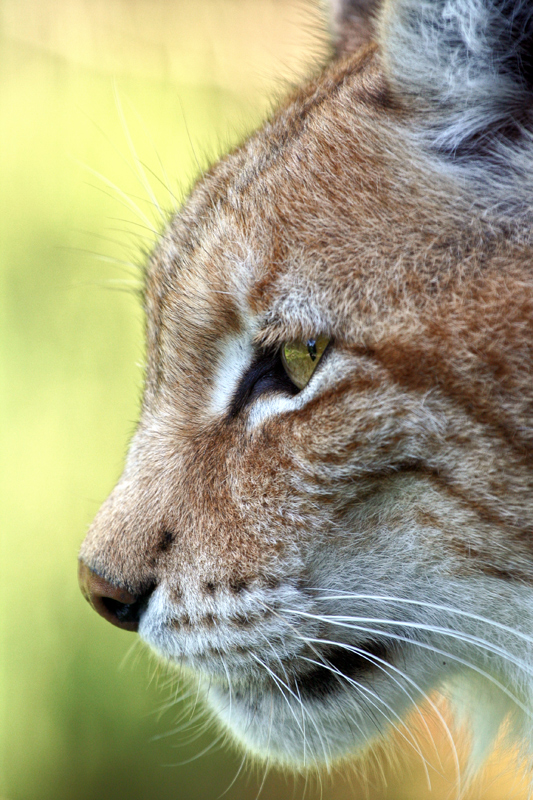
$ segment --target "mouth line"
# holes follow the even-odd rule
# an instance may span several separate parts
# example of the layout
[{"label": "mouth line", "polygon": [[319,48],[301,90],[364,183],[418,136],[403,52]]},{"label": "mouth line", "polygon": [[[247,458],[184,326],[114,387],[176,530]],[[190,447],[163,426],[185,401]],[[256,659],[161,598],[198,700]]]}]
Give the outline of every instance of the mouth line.
[{"label": "mouth line", "polygon": [[[392,663],[393,647],[389,642],[370,640],[353,647],[338,645],[330,647],[312,655],[309,659],[315,662],[321,660],[323,664],[315,663],[305,672],[295,672],[294,663],[278,677],[289,691],[302,702],[321,702],[348,689],[351,681],[363,681],[367,683],[370,676],[377,671],[383,671],[383,663]],[[232,691],[234,699],[241,699],[248,704],[253,703],[254,696],[261,696],[267,684],[276,695],[279,690],[279,683],[268,676],[250,678],[244,676],[241,681],[234,675],[235,681]],[[219,686],[229,690],[225,676],[220,673],[215,681]],[[213,680],[212,673],[209,680]]]},{"label": "mouth line", "polygon": [[334,646],[322,651],[316,659],[320,658],[325,665],[316,665],[308,672],[297,677],[296,681],[299,693],[302,699],[317,700],[339,693],[346,687],[346,681],[368,678],[371,673],[381,669],[381,662],[391,660],[391,648],[385,643],[371,640],[357,646],[357,650],[350,649],[350,645],[342,646]]},{"label": "mouth line", "polygon": [[[301,700],[310,702],[323,700],[344,691],[349,687],[350,681],[368,681],[369,677],[378,670],[382,672],[387,663],[391,663],[395,647],[390,641],[368,640],[354,645],[332,645],[306,654],[306,671],[294,669],[297,658],[290,663],[286,663],[282,673],[277,676],[290,692],[295,692]],[[240,675],[230,668],[232,691],[235,697],[247,697],[250,702],[250,692],[258,691],[260,695],[268,683],[272,689],[279,689],[278,681],[268,675],[251,674],[246,668]],[[215,665],[211,659],[209,664],[199,664],[197,660],[190,661],[185,658],[175,662],[179,668],[224,689],[230,690],[227,669],[213,669]]]}]

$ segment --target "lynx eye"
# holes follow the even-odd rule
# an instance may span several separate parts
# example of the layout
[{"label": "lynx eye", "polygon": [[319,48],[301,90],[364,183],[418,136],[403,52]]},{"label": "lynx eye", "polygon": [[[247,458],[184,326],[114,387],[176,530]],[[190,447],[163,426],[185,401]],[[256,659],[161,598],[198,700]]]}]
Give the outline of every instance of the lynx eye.
[{"label": "lynx eye", "polygon": [[301,390],[306,386],[313,374],[330,340],[324,336],[304,341],[296,341],[285,343],[281,350],[281,357],[284,369],[287,375],[296,387]]}]

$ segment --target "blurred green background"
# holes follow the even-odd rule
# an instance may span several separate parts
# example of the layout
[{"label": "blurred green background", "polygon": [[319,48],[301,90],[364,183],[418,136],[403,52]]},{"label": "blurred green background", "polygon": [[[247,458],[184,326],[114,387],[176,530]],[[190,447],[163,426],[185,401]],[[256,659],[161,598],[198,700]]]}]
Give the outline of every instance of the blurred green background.
[{"label": "blurred green background", "polygon": [[[239,772],[242,756],[228,747],[208,749],[217,735],[199,720],[188,731],[174,732],[179,720],[197,716],[193,699],[179,701],[180,682],[164,674],[131,635],[112,628],[92,613],[76,587],[76,551],[93,516],[117,478],[139,407],[143,362],[142,317],[136,294],[143,258],[164,218],[181,200],[201,168],[259,124],[271,102],[289,82],[296,81],[323,51],[316,5],[307,0],[4,0],[0,4],[0,201],[2,462],[1,591],[1,725],[0,800],[216,800],[225,789],[228,800],[288,798],[407,800],[453,796],[453,770],[444,746],[443,766],[427,745],[433,794],[429,793],[419,757],[411,753],[368,771],[365,790],[357,770],[347,767],[330,776],[294,779],[248,764]],[[486,798],[527,797],[504,764],[494,763],[478,795]]]}]

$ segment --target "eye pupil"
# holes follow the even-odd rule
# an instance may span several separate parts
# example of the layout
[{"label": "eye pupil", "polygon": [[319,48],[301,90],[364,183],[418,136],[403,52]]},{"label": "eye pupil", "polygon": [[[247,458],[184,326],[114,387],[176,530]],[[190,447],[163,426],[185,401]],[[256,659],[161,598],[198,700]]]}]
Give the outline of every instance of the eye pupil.
[{"label": "eye pupil", "polygon": [[293,384],[300,390],[306,386],[314,372],[330,340],[328,336],[322,336],[315,338],[289,341],[285,343],[281,349],[281,359],[285,372]]}]

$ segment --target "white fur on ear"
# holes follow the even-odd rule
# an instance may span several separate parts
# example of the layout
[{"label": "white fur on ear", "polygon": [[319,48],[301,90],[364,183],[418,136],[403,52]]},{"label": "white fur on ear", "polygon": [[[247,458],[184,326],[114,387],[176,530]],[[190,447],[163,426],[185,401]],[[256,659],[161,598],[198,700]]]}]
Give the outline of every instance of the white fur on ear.
[{"label": "white fur on ear", "polygon": [[321,0],[329,17],[332,36],[336,51],[338,55],[355,51],[364,44],[373,39],[375,35],[375,21],[382,0]]},{"label": "white fur on ear", "polygon": [[430,136],[433,149],[459,158],[485,155],[504,140],[515,140],[532,124],[533,78],[532,46],[533,42],[533,2],[524,0],[387,0],[380,18],[379,35],[389,79],[397,93],[421,108],[424,126]]}]

